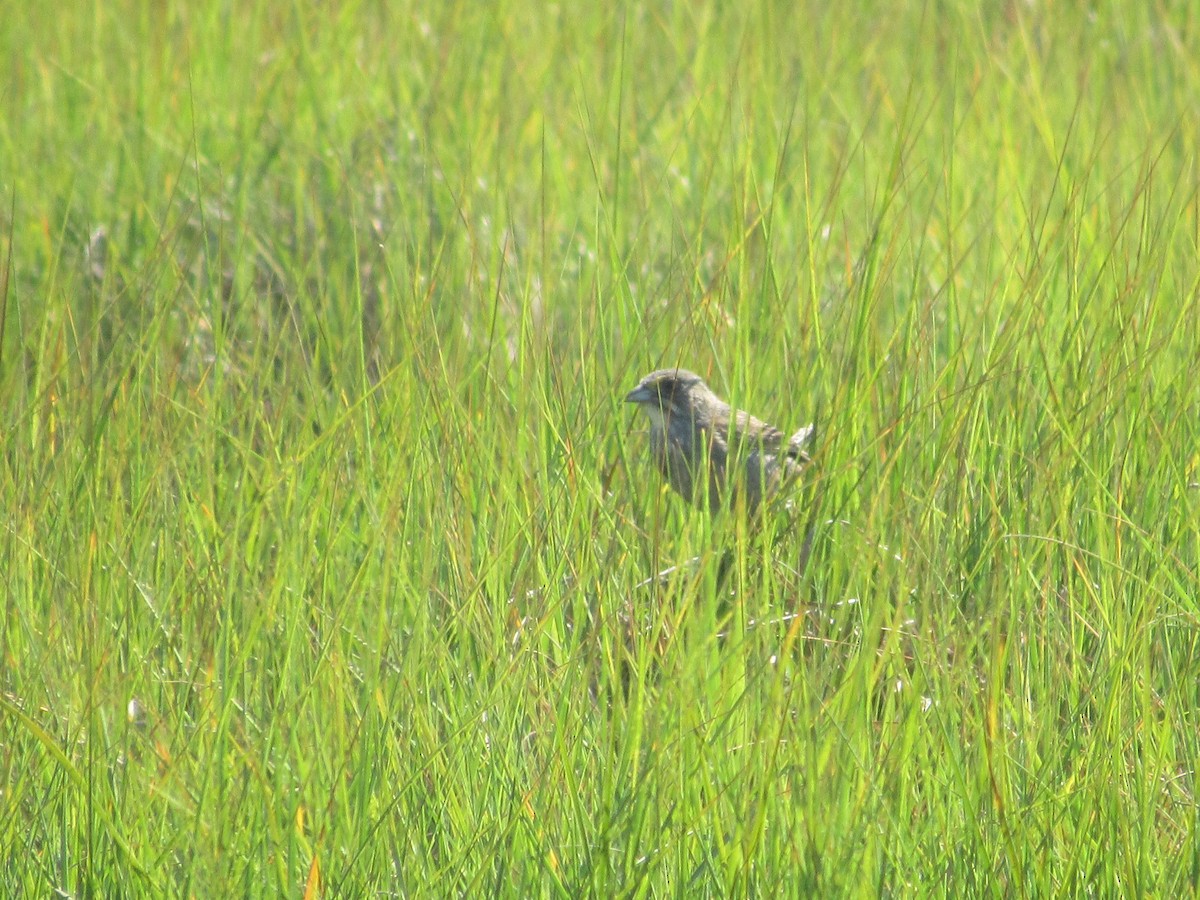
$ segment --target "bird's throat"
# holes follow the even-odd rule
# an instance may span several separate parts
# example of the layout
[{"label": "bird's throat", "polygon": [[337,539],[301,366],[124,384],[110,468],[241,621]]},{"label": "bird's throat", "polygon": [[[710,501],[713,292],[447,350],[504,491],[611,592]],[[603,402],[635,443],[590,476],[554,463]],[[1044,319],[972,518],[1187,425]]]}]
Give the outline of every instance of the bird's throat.
[{"label": "bird's throat", "polygon": [[662,410],[657,406],[647,404],[644,409],[654,429],[666,429],[666,418],[663,414]]}]

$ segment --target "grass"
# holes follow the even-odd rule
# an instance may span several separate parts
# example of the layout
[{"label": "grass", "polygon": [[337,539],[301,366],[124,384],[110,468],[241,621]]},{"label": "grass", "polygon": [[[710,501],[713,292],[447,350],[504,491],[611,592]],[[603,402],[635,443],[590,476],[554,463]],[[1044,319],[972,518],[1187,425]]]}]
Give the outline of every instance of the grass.
[{"label": "grass", "polygon": [[[75,4],[10,10],[0,34],[0,181],[2,200],[0,626],[0,884],[5,895],[993,896],[1190,895],[1200,881],[1196,769],[1200,751],[1200,219],[1197,138],[1189,117],[1200,82],[1200,22],[1186,4],[829,4],[548,6],[499,4]],[[737,404],[793,429],[814,418],[821,430],[799,527],[760,533],[681,507],[646,466],[643,428],[619,400],[645,370],[676,363],[698,370]],[[698,556],[664,583],[645,579]]]}]

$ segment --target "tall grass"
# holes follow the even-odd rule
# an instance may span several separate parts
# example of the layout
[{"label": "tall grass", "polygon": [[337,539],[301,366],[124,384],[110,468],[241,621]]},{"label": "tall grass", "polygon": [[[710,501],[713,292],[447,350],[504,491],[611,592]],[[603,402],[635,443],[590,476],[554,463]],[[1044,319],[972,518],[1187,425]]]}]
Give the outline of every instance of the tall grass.
[{"label": "tall grass", "polygon": [[[1195,893],[1200,872],[1195,766],[1200,756],[1200,268],[1196,107],[1200,30],[1187,4],[618,4],[617,8],[500,4],[29,4],[4,16],[0,133],[4,276],[0,312],[0,592],[0,838],[3,894],[152,895],[1168,895]],[[619,401],[645,370],[677,363],[704,373],[721,394],[786,428],[817,421],[816,459],[792,523],[755,530],[684,508],[648,467],[641,424]]]}]

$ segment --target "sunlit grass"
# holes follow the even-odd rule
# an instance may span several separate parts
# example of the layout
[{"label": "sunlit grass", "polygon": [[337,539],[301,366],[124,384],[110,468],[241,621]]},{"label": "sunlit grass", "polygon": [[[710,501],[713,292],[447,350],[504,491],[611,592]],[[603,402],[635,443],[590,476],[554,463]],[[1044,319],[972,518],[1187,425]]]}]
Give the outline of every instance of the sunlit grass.
[{"label": "sunlit grass", "polygon": [[[5,275],[0,326],[2,667],[0,817],[4,894],[189,895],[1167,895],[1194,892],[1199,871],[1195,771],[1200,749],[1200,328],[1196,135],[1187,123],[1200,78],[1200,47],[1189,13],[1133,3],[1080,11],[1044,5],[671,5],[598,9],[496,3],[314,7],[155,4],[10,10],[2,30],[0,169]],[[789,430],[816,421],[816,458],[792,520],[750,528],[684,508],[646,463],[644,426],[620,400],[646,370],[676,362],[703,373],[722,395]]]}]

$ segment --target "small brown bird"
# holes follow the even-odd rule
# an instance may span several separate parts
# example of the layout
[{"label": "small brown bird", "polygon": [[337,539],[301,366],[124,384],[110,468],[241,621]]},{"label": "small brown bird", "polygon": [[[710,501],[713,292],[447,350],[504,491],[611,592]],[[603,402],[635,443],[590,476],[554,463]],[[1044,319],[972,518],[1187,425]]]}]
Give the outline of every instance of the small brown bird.
[{"label": "small brown bird", "polygon": [[[697,374],[683,369],[661,369],[646,375],[624,399],[643,408],[651,422],[650,443],[655,462],[674,490],[690,502],[716,512],[726,502],[735,507],[741,495],[748,511],[753,511],[764,498],[798,475],[809,458],[803,447],[811,441],[814,428],[810,424],[788,439],[780,430],[742,411],[736,411],[714,394]],[[734,472],[729,498],[725,498],[726,471],[732,467]]]}]

